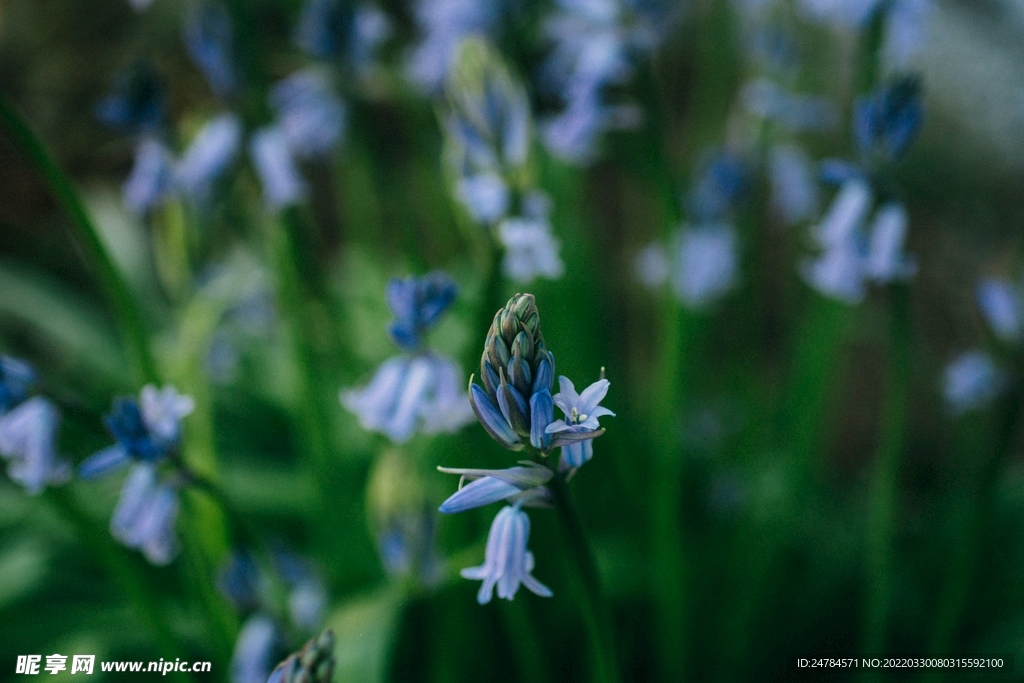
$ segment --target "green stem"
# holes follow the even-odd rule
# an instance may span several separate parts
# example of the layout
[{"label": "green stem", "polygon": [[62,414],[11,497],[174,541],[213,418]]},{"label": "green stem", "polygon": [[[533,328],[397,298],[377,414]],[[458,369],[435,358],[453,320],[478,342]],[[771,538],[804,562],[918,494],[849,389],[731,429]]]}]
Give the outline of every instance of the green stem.
[{"label": "green stem", "polygon": [[[994,449],[987,462],[975,469],[969,481],[963,482],[960,505],[953,506],[957,542],[951,545],[948,572],[940,596],[928,642],[927,655],[944,656],[950,652],[956,630],[968,601],[971,585],[978,573],[978,559],[981,549],[981,542],[994,514],[994,495],[999,473],[1009,454],[1018,429],[1022,404],[1022,387],[1015,383],[999,403],[998,431]],[[942,669],[924,671],[920,680],[929,683],[943,679]],[[966,449],[970,454],[970,461],[975,462],[977,455],[975,449]]]},{"label": "green stem", "polygon": [[68,215],[74,228],[98,271],[99,275],[131,354],[132,361],[137,377],[143,383],[157,381],[156,368],[151,354],[140,311],[126,283],[103,242],[99,232],[92,221],[71,181],[24,119],[0,96],[0,117],[14,141],[28,157]]},{"label": "green stem", "polygon": [[617,683],[620,679],[610,612],[606,603],[595,561],[591,552],[575,501],[568,485],[562,476],[555,474],[550,485],[556,510],[562,523],[564,542],[577,579],[573,584],[578,591],[579,605],[590,643],[591,670],[591,680],[601,683]]},{"label": "green stem", "polygon": [[502,616],[513,642],[520,667],[519,680],[528,681],[535,683],[551,683],[538,634],[539,630],[532,625],[526,606],[520,599],[511,601],[502,601],[501,608]]},{"label": "green stem", "polygon": [[660,361],[661,383],[657,397],[656,444],[651,486],[651,532],[657,619],[658,671],[660,680],[683,680],[687,665],[687,645],[689,641],[689,602],[686,588],[689,582],[688,541],[682,525],[682,483],[685,465],[676,426],[687,378],[687,363],[696,319],[670,295],[664,299],[663,324]]},{"label": "green stem", "polygon": [[[115,579],[115,584],[124,591],[151,632],[162,655],[168,660],[175,658],[188,659],[161,616],[159,606],[151,596],[139,571],[98,525],[82,511],[69,492],[65,488],[46,489],[45,497],[73,525],[80,538],[97,553]],[[193,681],[191,676],[182,672],[172,672],[176,679],[183,682]]]},{"label": "green stem", "polygon": [[[904,285],[893,285],[889,291],[891,299],[890,322],[889,377],[884,406],[884,420],[873,480],[868,512],[866,548],[866,590],[862,629],[863,639],[859,652],[871,656],[884,654],[893,584],[894,551],[893,542],[897,511],[897,481],[900,457],[904,447],[907,415],[907,397],[910,379],[911,356],[910,303],[909,289]],[[866,671],[863,680],[878,680],[877,671]]]}]

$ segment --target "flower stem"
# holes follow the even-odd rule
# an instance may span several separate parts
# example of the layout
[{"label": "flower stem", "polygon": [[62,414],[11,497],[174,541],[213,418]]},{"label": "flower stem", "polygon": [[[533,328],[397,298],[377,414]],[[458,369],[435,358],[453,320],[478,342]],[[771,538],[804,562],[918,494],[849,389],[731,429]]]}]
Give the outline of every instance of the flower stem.
[{"label": "flower stem", "polygon": [[610,614],[601,586],[596,564],[589,546],[574,498],[566,481],[561,475],[555,475],[550,484],[556,509],[561,520],[564,540],[578,582],[574,582],[578,592],[578,601],[590,643],[591,667],[591,680],[601,683],[617,683],[620,679]]},{"label": "flower stem", "polygon": [[[91,518],[82,511],[66,488],[49,488],[45,493],[48,500],[74,527],[80,538],[96,551],[114,578],[116,583],[135,606],[140,616],[149,629],[165,659],[178,658],[187,659],[184,652],[161,616],[159,606],[150,594],[140,573],[124,553]],[[193,680],[191,676],[182,672],[171,672],[177,681],[187,682]]]},{"label": "flower stem", "polygon": [[142,383],[153,382],[157,379],[156,367],[151,354],[140,311],[126,282],[121,275],[71,181],[24,119],[0,96],[0,117],[14,141],[28,157],[68,215],[75,230],[97,270],[131,355],[131,361],[138,380]]},{"label": "flower stem", "polygon": [[[994,449],[986,462],[973,469],[967,481],[960,482],[962,497],[959,505],[952,504],[957,542],[950,545],[950,554],[946,579],[940,594],[927,647],[927,655],[944,656],[950,652],[957,626],[967,604],[971,586],[978,573],[978,557],[984,532],[990,525],[994,509],[994,495],[999,473],[1010,452],[1019,429],[1023,390],[1017,380],[999,402],[997,436]],[[920,679],[927,683],[942,679],[942,669],[924,671]],[[976,441],[972,440],[966,449],[971,463],[977,462],[977,449],[972,446]]]},{"label": "flower stem", "polygon": [[[863,615],[861,652],[867,655],[881,654],[885,652],[888,618],[893,587],[893,571],[894,557],[893,540],[897,509],[897,479],[900,456],[904,447],[907,415],[907,398],[911,364],[910,294],[906,285],[899,284],[890,287],[890,319],[888,384],[884,405],[884,415],[879,450],[877,456],[867,519],[865,604]],[[869,671],[864,674],[864,680],[877,680],[877,672]]]}]

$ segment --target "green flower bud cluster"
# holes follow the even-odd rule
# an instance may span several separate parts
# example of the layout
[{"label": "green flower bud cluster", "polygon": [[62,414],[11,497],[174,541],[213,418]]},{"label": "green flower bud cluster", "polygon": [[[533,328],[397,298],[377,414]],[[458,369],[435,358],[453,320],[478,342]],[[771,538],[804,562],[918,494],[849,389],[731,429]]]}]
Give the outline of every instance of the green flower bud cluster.
[{"label": "green flower bud cluster", "polygon": [[334,642],[333,632],[328,628],[316,638],[308,641],[301,651],[291,655],[277,666],[268,679],[268,683],[331,683],[335,663],[333,654]]},{"label": "green flower bud cluster", "polygon": [[480,365],[480,379],[483,389],[474,384],[470,389],[470,400],[482,424],[494,438],[507,448],[518,450],[523,447],[523,440],[531,437],[531,398],[544,391],[549,398],[554,375],[554,357],[546,348],[540,329],[540,319],[533,295],[517,293],[495,316],[487,335]]}]

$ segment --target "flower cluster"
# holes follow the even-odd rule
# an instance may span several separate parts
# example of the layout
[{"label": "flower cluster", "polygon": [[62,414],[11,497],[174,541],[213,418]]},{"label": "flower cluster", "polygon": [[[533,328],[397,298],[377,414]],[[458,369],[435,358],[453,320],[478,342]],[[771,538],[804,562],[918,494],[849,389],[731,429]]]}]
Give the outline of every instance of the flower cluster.
[{"label": "flower cluster", "polygon": [[8,461],[8,476],[32,495],[40,493],[45,486],[63,483],[70,477],[70,465],[56,454],[56,436],[59,423],[59,414],[52,402],[41,396],[29,396],[37,378],[32,368],[22,361],[6,356],[0,356],[0,457]]},{"label": "flower cluster", "polygon": [[[166,386],[162,390],[153,385],[147,385],[141,390],[139,398],[123,397],[115,399],[111,413],[104,418],[105,426],[116,440],[114,444],[94,454],[80,464],[78,470],[81,477],[87,479],[109,474],[131,463],[132,468],[122,487],[121,494],[111,520],[111,534],[127,547],[141,550],[150,562],[159,565],[168,564],[177,554],[178,542],[174,529],[179,507],[178,492],[187,478],[178,456],[182,419],[194,410],[192,397],[181,395],[172,387]],[[172,463],[172,470],[162,475],[161,466],[166,460]]]},{"label": "flower cluster", "polygon": [[323,632],[316,638],[308,641],[301,651],[291,655],[275,668],[266,683],[331,683],[335,663],[333,654],[334,642],[333,632],[329,629]]},{"label": "flower cluster", "polygon": [[409,79],[427,93],[436,94],[442,89],[446,78],[457,58],[461,41],[469,35],[487,36],[500,18],[500,2],[495,0],[418,0],[413,8],[416,21],[424,35],[422,41],[410,54],[406,69]]},{"label": "flower cluster", "polygon": [[[487,543],[484,565],[463,570],[462,577],[483,581],[477,600],[482,604],[489,602],[496,586],[499,597],[511,600],[521,584],[539,596],[551,596],[551,591],[532,576],[534,557],[527,549],[530,522],[522,507],[549,507],[553,498],[548,486],[554,476],[569,477],[593,456],[592,440],[603,433],[597,418],[615,414],[599,405],[609,389],[609,382],[602,378],[578,395],[570,379],[559,377],[561,392],[550,395],[554,376],[554,356],[546,348],[540,329],[540,320],[533,295],[516,294],[496,315],[487,335],[479,373],[483,386],[470,382],[470,396],[473,408],[484,429],[502,446],[512,451],[528,450],[537,460],[522,461],[519,466],[500,470],[439,468],[442,472],[456,474],[469,481],[441,505],[440,511],[449,515],[504,500],[511,503],[499,512],[492,524]],[[554,448],[562,448],[556,472],[547,463],[547,457]],[[554,420],[555,405],[563,412],[563,419]]]},{"label": "flower cluster", "polygon": [[493,49],[481,40],[467,39],[462,44],[458,59],[449,75],[446,87],[449,105],[445,122],[448,165],[454,177],[454,194],[475,221],[491,229],[505,250],[504,271],[513,280],[526,282],[538,277],[557,279],[565,272],[559,256],[560,245],[551,232],[549,218],[551,203],[547,195],[532,184],[528,165],[533,132],[530,104],[523,86],[514,79]]},{"label": "flower cluster", "polygon": [[553,47],[541,70],[540,81],[542,88],[557,94],[565,107],[557,116],[545,122],[542,137],[545,145],[555,155],[573,163],[590,163],[595,157],[600,136],[606,130],[636,127],[643,115],[635,105],[606,103],[606,90],[611,86],[621,86],[630,80],[633,72],[632,57],[634,53],[649,54],[657,44],[659,35],[657,26],[666,24],[665,17],[645,14],[641,3],[624,0],[558,0],[558,8],[544,21],[543,30]]},{"label": "flower cluster", "polygon": [[650,245],[639,253],[636,263],[637,275],[642,283],[652,288],[661,286],[668,280],[675,295],[689,309],[701,309],[713,304],[734,287],[737,278],[738,262],[737,238],[731,214],[744,192],[747,183],[745,166],[735,155],[720,153],[711,158],[689,194],[688,212],[694,224],[681,227],[671,238],[668,250],[658,242]]},{"label": "flower cluster", "polygon": [[315,630],[321,622],[327,597],[325,589],[317,573],[303,560],[277,547],[270,555],[269,561],[272,566],[265,571],[250,553],[235,551],[218,575],[218,586],[239,613],[247,615],[236,641],[231,663],[231,683],[265,683],[276,661],[287,651],[285,634],[294,629],[307,633]]},{"label": "flower cluster", "polygon": [[426,348],[423,343],[424,336],[439,320],[455,299],[458,287],[446,274],[435,272],[422,277],[409,277],[404,280],[394,279],[388,284],[387,301],[395,317],[388,329],[391,338],[405,353],[384,362],[368,385],[360,389],[341,391],[340,398],[342,405],[357,415],[363,428],[384,433],[393,441],[400,443],[407,441],[416,431],[426,434],[457,431],[471,420],[470,408],[462,391],[463,373],[452,360]]},{"label": "flower cluster", "polygon": [[[988,350],[973,349],[963,353],[949,363],[945,370],[943,392],[949,409],[956,415],[985,406],[1002,393],[1009,385],[1009,374]],[[1024,284],[1006,278],[984,277],[976,285],[976,302],[982,318],[990,330],[996,351],[1003,355],[1017,353],[1024,335]]]},{"label": "flower cluster", "polygon": [[854,132],[860,163],[829,160],[822,165],[826,178],[840,184],[840,189],[823,218],[813,231],[813,236],[821,251],[818,257],[803,264],[802,274],[807,282],[824,295],[849,303],[857,303],[863,298],[867,283],[889,283],[910,278],[916,271],[916,264],[902,252],[908,228],[908,213],[899,202],[889,200],[881,204],[868,224],[877,190],[873,187],[876,170],[895,161],[905,152],[920,126],[921,104],[916,80],[904,77],[884,86],[871,96],[861,99],[856,106]]}]

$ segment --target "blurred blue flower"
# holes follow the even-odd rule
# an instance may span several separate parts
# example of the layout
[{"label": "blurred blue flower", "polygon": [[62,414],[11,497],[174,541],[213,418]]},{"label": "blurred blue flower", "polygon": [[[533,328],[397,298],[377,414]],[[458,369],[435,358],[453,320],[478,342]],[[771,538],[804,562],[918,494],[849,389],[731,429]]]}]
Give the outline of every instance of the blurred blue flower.
[{"label": "blurred blue flower", "polygon": [[538,596],[551,597],[552,591],[532,576],[534,565],[534,556],[527,548],[530,530],[529,517],[516,506],[505,506],[494,519],[489,533],[485,554],[485,562],[481,566],[463,569],[461,574],[464,578],[483,581],[477,596],[479,604],[486,604],[492,599],[495,586],[500,597],[512,601],[521,584]]},{"label": "blurred blue flower", "polygon": [[38,494],[47,485],[61,484],[69,479],[71,471],[70,464],[58,456],[56,449],[56,434],[59,422],[59,415],[55,406],[47,399],[38,396],[25,400],[9,411],[0,413],[0,456],[8,461],[8,474],[13,481],[24,487],[30,495]]},{"label": "blurred blue flower", "polygon": [[279,657],[284,651],[281,635],[273,619],[265,614],[259,613],[252,616],[244,623],[236,641],[230,667],[230,683],[265,683]]},{"label": "blurred blue flower", "polygon": [[462,372],[453,361],[433,353],[422,353],[414,356],[399,356],[385,361],[377,371],[369,384],[365,388],[340,392],[340,399],[343,406],[357,415],[363,429],[381,432],[397,443],[404,443],[416,432],[427,434],[456,431],[471,421],[473,414],[465,394]]},{"label": "blurred blue flower", "polygon": [[188,13],[184,28],[184,40],[187,53],[206,78],[214,94],[222,98],[232,95],[237,85],[233,57],[233,35],[230,15],[227,10],[221,3],[214,0],[204,0]]},{"label": "blurred blue flower", "polygon": [[1019,291],[1010,281],[1004,279],[984,278],[977,284],[976,301],[982,315],[996,336],[1003,340],[1012,342],[1019,341],[1024,330],[1024,318],[1022,318],[1022,303]]},{"label": "blurred blue flower", "polygon": [[635,106],[607,106],[603,100],[606,86],[625,84],[633,74],[631,57],[636,54],[646,54],[653,50],[662,32],[670,23],[663,14],[639,3],[616,0],[560,0],[556,11],[544,19],[543,30],[553,47],[541,68],[539,78],[541,89],[559,95],[565,106],[562,112],[544,125],[543,141],[553,154],[573,163],[587,164],[594,159],[599,136],[608,129],[634,127],[643,116]]},{"label": "blurred blue flower", "polygon": [[79,473],[84,479],[100,476],[119,468],[132,460],[155,463],[168,455],[178,446],[181,420],[194,410],[194,402],[191,397],[179,394],[172,386],[166,386],[161,390],[154,385],[146,385],[140,393],[139,402],[129,396],[115,399],[111,413],[104,417],[104,424],[116,440],[115,444],[94,454],[79,465]]},{"label": "blurred blue flower", "polygon": [[876,157],[886,162],[892,162],[901,157],[914,139],[922,123],[923,113],[919,81],[913,77],[904,77],[883,86],[869,97],[860,98],[855,105],[853,127],[855,140],[862,159],[867,162]]},{"label": "blurred blue flower", "polygon": [[418,0],[413,7],[414,16],[423,36],[422,40],[409,56],[406,69],[409,79],[429,94],[435,94],[440,91],[451,68],[457,57],[459,45],[463,38],[470,35],[487,35],[495,25],[501,13],[501,0]]},{"label": "blurred blue flower", "polygon": [[503,500],[520,505],[533,506],[546,506],[550,504],[551,495],[546,485],[554,474],[549,468],[531,461],[522,461],[518,467],[497,470],[437,467],[440,472],[460,475],[462,479],[471,481],[458,490],[442,503],[438,511],[447,514],[454,514]]},{"label": "blurred blue flower", "polygon": [[768,171],[771,188],[771,203],[786,225],[793,225],[813,218],[819,210],[820,197],[809,157],[801,148],[791,145],[777,145],[770,150],[768,160]]},{"label": "blurred blue flower", "polygon": [[102,122],[115,128],[129,132],[154,132],[163,124],[165,112],[165,90],[158,74],[148,62],[139,61],[117,77],[113,85],[113,92],[98,102],[95,108],[96,117]]},{"label": "blurred blue flower", "polygon": [[297,203],[302,199],[306,191],[305,183],[297,168],[286,136],[279,126],[267,126],[257,131],[251,138],[249,151],[263,188],[264,200],[268,207],[275,210]]},{"label": "blurred blue flower", "polygon": [[163,201],[172,190],[174,186],[173,162],[171,153],[163,143],[153,138],[145,137],[136,145],[134,165],[123,187],[124,202],[129,209],[138,213],[144,213]]},{"label": "blurred blue flower", "polygon": [[220,590],[228,599],[237,611],[249,611],[255,609],[261,602],[265,589],[264,585],[265,580],[251,554],[247,552],[235,550],[231,553],[226,564],[218,572],[217,585]]},{"label": "blurred blue flower", "polygon": [[927,22],[933,8],[933,0],[891,0],[888,4],[885,19],[885,33],[882,49],[882,53],[891,70],[906,71],[915,55],[919,53],[926,41],[927,35]]},{"label": "blurred blue flower", "polygon": [[174,529],[179,507],[178,494],[174,485],[159,480],[155,465],[148,463],[140,463],[133,468],[124,482],[120,497],[112,516],[110,530],[115,539],[130,548],[141,550],[149,561],[156,565],[167,565],[177,555],[179,544]]},{"label": "blurred blue flower", "polygon": [[35,371],[28,363],[8,356],[0,356],[0,415],[26,399],[30,390],[35,384],[37,380]]},{"label": "blurred blue flower", "polygon": [[1006,384],[1006,377],[997,367],[989,355],[979,349],[964,353],[949,363],[945,370],[943,388],[944,397],[950,410],[956,415],[984,406],[996,398]]},{"label": "blurred blue flower", "polygon": [[385,571],[392,577],[401,578],[414,575],[422,585],[435,586],[443,578],[443,566],[434,549],[435,527],[435,514],[429,508],[412,513],[400,515],[391,520],[390,524],[378,537],[378,548]]},{"label": "blurred blue flower", "polygon": [[345,107],[334,91],[326,73],[316,69],[307,69],[295,73],[275,84],[270,95],[270,103],[276,114],[278,126],[294,155],[299,158],[312,158],[326,156],[336,147],[343,134],[346,116]]},{"label": "blurred blue flower", "polygon": [[564,273],[565,269],[559,255],[560,243],[553,235],[549,224],[546,219],[517,218],[504,219],[498,227],[498,238],[505,250],[502,266],[505,275],[516,282],[527,283],[539,277],[549,279],[559,279]]},{"label": "blurred blue flower", "polygon": [[380,9],[372,5],[355,6],[346,0],[308,0],[304,6],[297,26],[295,41],[306,53],[315,58],[324,60],[340,58],[347,59],[350,65],[357,71],[365,67],[372,61],[375,51],[391,32],[390,21]]},{"label": "blurred blue flower", "polygon": [[901,204],[889,203],[878,209],[869,229],[867,253],[864,266],[866,278],[879,283],[887,283],[910,278],[917,272],[916,263],[903,252],[908,223],[907,212]]},{"label": "blurred blue flower", "polygon": [[710,224],[683,230],[679,238],[678,262],[671,276],[672,288],[679,299],[689,308],[702,308],[718,300],[736,284],[738,268],[737,240],[733,226],[727,224]]},{"label": "blurred blue flower", "polygon": [[208,200],[213,183],[223,174],[237,157],[242,140],[243,130],[241,121],[235,114],[224,113],[207,122],[198,132],[174,168],[175,184],[189,199],[198,204],[203,204]]},{"label": "blurred blue flower", "polygon": [[584,389],[582,393],[577,393],[572,382],[564,376],[559,376],[560,391],[553,396],[553,402],[563,412],[564,418],[550,423],[544,431],[557,436],[566,433],[582,436],[586,440],[579,440],[563,445],[559,466],[560,471],[578,467],[591,459],[593,455],[592,438],[600,435],[599,417],[615,415],[612,411],[600,405],[607,393],[611,383],[605,379],[601,379]]},{"label": "blurred blue flower", "polygon": [[792,131],[817,130],[828,130],[835,126],[839,118],[837,107],[830,101],[821,97],[795,94],[787,91],[768,79],[760,78],[744,84],[740,97],[745,108],[754,115],[771,120]]},{"label": "blurred blue flower", "polygon": [[395,318],[388,326],[388,332],[394,342],[404,350],[411,351],[419,349],[423,344],[425,334],[434,327],[454,301],[458,293],[457,285],[446,273],[436,271],[424,276],[411,276],[404,279],[393,278],[389,281],[386,291],[387,303]]},{"label": "blurred blue flower", "polygon": [[496,222],[505,215],[510,205],[511,199],[508,186],[500,175],[491,170],[471,175],[467,174],[456,181],[456,197],[466,208],[472,218],[478,223],[489,224]]},{"label": "blurred blue flower", "polygon": [[872,192],[866,181],[858,177],[845,182],[825,215],[814,230],[814,237],[823,250],[817,259],[803,263],[802,272],[805,280],[823,294],[851,304],[859,302],[864,296],[867,281],[883,284],[908,279],[916,273],[916,264],[903,252],[908,220],[905,209],[900,204],[890,203],[882,206],[876,213],[870,227],[863,226],[871,210]]},{"label": "blurred blue flower", "polygon": [[840,28],[850,30],[860,28],[865,26],[883,0],[798,0],[797,6],[808,16],[813,19],[830,23]]},{"label": "blurred blue flower", "polygon": [[690,191],[687,203],[690,215],[699,224],[715,222],[726,218],[748,188],[748,174],[745,165],[740,158],[729,152],[719,152],[712,156],[704,165],[703,169],[699,172],[697,181]]}]

